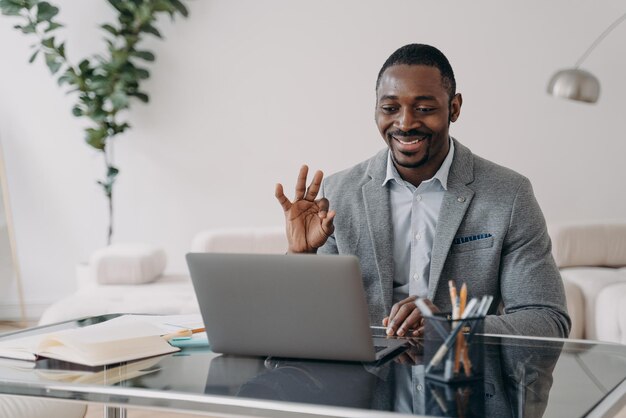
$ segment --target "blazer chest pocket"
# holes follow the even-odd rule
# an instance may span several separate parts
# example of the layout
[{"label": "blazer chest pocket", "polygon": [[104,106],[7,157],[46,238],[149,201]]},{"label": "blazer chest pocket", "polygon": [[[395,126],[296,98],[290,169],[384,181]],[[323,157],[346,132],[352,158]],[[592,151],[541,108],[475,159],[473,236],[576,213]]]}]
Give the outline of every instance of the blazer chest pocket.
[{"label": "blazer chest pocket", "polygon": [[494,238],[491,234],[482,234],[477,236],[461,237],[455,238],[451,247],[451,253],[458,253],[472,251],[481,249],[490,248],[493,246]]}]

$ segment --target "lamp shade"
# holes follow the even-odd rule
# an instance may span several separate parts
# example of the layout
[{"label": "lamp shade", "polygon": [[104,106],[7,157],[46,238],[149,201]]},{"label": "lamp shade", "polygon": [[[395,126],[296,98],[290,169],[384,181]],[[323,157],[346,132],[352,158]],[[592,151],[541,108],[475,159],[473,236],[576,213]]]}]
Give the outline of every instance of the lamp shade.
[{"label": "lamp shade", "polygon": [[551,79],[547,89],[548,93],[554,96],[568,99],[590,103],[596,103],[600,94],[600,84],[597,78],[592,74],[584,70],[573,68],[558,71]]}]

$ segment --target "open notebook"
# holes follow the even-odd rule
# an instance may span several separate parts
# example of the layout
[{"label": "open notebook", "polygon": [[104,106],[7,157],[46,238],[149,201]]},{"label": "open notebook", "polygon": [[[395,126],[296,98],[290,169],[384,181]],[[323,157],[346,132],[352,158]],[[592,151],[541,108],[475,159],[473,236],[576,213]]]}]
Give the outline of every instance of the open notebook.
[{"label": "open notebook", "polygon": [[52,333],[0,341],[0,357],[33,361],[40,357],[50,358],[94,367],[130,361],[174,352],[181,350],[169,344],[167,338],[163,336],[170,333],[173,329],[169,330],[156,320],[145,316],[124,315],[105,322],[80,328],[69,329]]}]

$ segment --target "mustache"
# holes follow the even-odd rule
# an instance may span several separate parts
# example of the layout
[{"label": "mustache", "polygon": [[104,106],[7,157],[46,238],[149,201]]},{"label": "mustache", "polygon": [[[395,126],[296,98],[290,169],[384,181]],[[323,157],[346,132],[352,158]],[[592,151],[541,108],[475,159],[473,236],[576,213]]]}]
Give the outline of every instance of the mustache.
[{"label": "mustache", "polygon": [[399,129],[397,130],[389,133],[390,135],[398,137],[420,136],[423,136],[430,135],[430,132],[425,131],[416,129],[412,129],[408,131],[399,130]]}]

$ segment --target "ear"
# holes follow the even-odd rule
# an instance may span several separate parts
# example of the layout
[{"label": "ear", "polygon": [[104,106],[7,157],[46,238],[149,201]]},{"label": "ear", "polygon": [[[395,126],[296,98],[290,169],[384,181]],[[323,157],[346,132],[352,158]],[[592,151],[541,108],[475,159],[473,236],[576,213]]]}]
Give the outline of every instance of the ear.
[{"label": "ear", "polygon": [[450,117],[449,115],[450,122],[455,122],[459,118],[462,104],[463,100],[462,101],[462,96],[459,92],[451,99],[450,104]]}]

